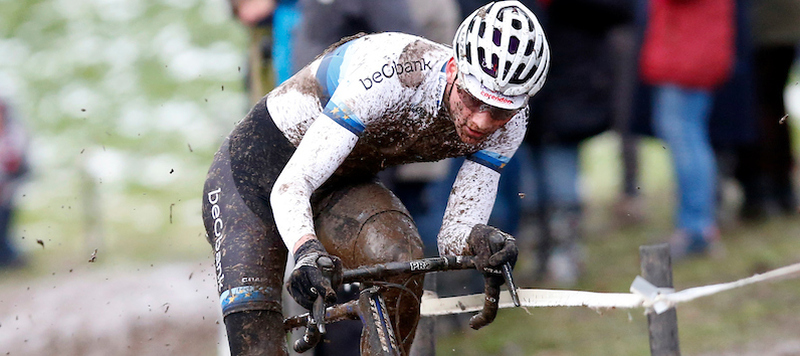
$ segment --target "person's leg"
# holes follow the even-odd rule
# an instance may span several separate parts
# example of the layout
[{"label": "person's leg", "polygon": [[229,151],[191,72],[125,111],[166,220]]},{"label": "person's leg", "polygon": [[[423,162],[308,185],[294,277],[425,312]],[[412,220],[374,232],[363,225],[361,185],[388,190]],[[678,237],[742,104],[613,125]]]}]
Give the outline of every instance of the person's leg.
[{"label": "person's leg", "polygon": [[[369,181],[359,184],[340,186],[329,193],[323,193],[327,187],[323,187],[319,195],[314,197],[315,223],[318,237],[328,252],[341,258],[345,268],[354,268],[359,266],[398,261],[407,261],[424,257],[423,245],[412,218],[399,199],[380,183]],[[389,314],[395,323],[394,327],[404,355],[409,351],[419,316],[420,299],[422,294],[423,276],[408,277],[398,276],[389,278],[385,281],[405,288],[389,288],[384,295]]]},{"label": "person's leg", "polygon": [[272,64],[276,80],[276,85],[279,85],[291,77],[294,73],[292,62],[292,51],[294,42],[292,36],[295,29],[301,19],[301,13],[296,3],[287,3],[279,2],[275,10],[273,17],[273,35],[272,58]]},{"label": "person's leg", "polygon": [[[284,271],[288,253],[275,225],[268,199],[272,184],[294,151],[294,147],[287,141],[273,123],[262,100],[237,127],[215,156],[204,187],[203,202],[203,218],[209,241],[214,248],[215,272],[222,310],[232,355],[287,355],[286,334],[283,330],[283,319],[281,301]],[[254,136],[260,139],[249,140]]]},{"label": "person's leg", "polygon": [[577,144],[564,144],[562,145],[550,145],[542,147],[542,154],[545,162],[543,174],[547,191],[545,203],[545,217],[546,231],[551,241],[551,250],[547,262],[547,272],[551,279],[561,286],[567,287],[576,284],[581,272],[583,263],[583,253],[580,245],[582,237],[582,202],[579,189],[579,150]]},{"label": "person's leg", "polygon": [[774,199],[778,209],[786,213],[795,213],[797,203],[794,191],[792,176],[794,165],[794,159],[791,145],[790,130],[790,122],[778,123],[786,113],[784,98],[784,92],[788,75],[795,58],[795,46],[779,46],[775,47],[760,48],[755,52],[756,75],[756,91],[758,95],[758,112],[760,127],[764,134],[759,153],[760,168],[766,185],[767,199]]},{"label": "person's leg", "polygon": [[283,273],[287,252],[274,226],[268,227],[246,205],[237,191],[230,174],[230,166],[227,162],[227,150],[223,150],[222,154],[217,156],[204,190],[203,215],[209,241],[214,248],[216,276],[231,355],[287,355],[285,336],[282,326],[283,318],[280,305]]},{"label": "person's leg", "polygon": [[639,156],[639,139],[632,131],[632,122],[637,74],[637,67],[636,63],[638,52],[635,26],[631,23],[613,28],[609,34],[609,42],[612,46],[613,59],[615,63],[614,100],[612,108],[613,128],[620,136],[620,156],[622,163],[622,189],[615,207],[617,218],[626,223],[634,223],[640,221],[645,217],[641,208],[642,202],[638,187],[639,166],[638,162]]},{"label": "person's leg", "polygon": [[708,91],[684,89],[674,86],[655,87],[653,120],[655,133],[669,146],[672,153],[672,160],[676,178],[676,188],[678,192],[676,223],[678,229],[687,233],[693,243],[701,244],[697,248],[705,249],[702,237],[716,227],[715,219],[716,203],[715,199],[716,171],[716,164],[708,132],[708,115],[712,100]]},{"label": "person's leg", "polygon": [[6,204],[0,204],[0,268],[14,265],[17,261],[18,256],[11,243],[9,233],[10,235],[10,223],[12,215],[12,206],[10,203]]},{"label": "person's leg", "polygon": [[548,191],[548,203],[551,205],[568,206],[580,206],[582,202],[579,191],[579,149],[577,144],[563,144],[561,145],[550,145],[542,147],[545,165],[544,175],[545,181]]}]

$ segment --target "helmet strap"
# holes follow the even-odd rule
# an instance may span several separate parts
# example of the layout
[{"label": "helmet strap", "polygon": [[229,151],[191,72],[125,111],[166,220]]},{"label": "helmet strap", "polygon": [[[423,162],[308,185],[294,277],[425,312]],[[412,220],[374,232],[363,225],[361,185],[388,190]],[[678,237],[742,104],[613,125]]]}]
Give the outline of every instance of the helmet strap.
[{"label": "helmet strap", "polygon": [[451,104],[450,99],[451,98],[453,89],[455,86],[456,81],[458,80],[458,76],[460,71],[457,71],[453,81],[449,83],[450,87],[448,91],[446,88],[446,93],[447,93],[444,99],[445,104],[444,106],[448,117],[452,120],[452,117],[450,107]]}]

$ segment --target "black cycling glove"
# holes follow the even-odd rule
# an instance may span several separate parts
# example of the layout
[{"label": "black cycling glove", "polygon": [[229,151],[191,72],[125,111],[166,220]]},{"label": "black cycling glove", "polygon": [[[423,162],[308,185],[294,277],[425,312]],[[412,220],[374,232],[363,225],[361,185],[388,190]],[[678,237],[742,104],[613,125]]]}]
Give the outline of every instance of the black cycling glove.
[{"label": "black cycling glove", "polygon": [[501,268],[503,264],[508,263],[513,267],[516,263],[518,252],[515,239],[510,235],[494,227],[482,224],[477,224],[472,229],[468,238],[468,246],[471,252],[475,257],[476,268],[486,276],[497,276],[502,278],[502,272]]},{"label": "black cycling glove", "polygon": [[504,264],[509,263],[512,269],[516,262],[518,253],[515,239],[510,235],[496,228],[481,224],[474,226],[468,238],[468,246],[475,259],[476,269],[483,273],[485,282],[484,291],[486,300],[483,311],[470,318],[469,325],[476,330],[491,323],[496,317],[500,292],[500,286],[505,282],[502,270]]},{"label": "black cycling glove", "polygon": [[311,310],[314,302],[319,295],[323,296],[325,303],[329,305],[336,302],[336,289],[341,282],[342,274],[342,264],[340,258],[328,254],[319,240],[311,239],[300,246],[295,253],[295,265],[288,282],[288,291],[295,301],[306,309]]}]

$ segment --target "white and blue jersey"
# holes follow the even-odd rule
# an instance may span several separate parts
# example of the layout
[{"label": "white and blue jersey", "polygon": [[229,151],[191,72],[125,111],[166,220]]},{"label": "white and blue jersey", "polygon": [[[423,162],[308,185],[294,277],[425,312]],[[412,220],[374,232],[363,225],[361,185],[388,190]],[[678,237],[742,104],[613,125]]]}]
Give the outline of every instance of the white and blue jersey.
[{"label": "white and blue jersey", "polygon": [[360,37],[334,46],[272,92],[267,97],[267,108],[276,126],[297,149],[275,183],[270,199],[278,229],[289,250],[303,235],[314,234],[310,195],[332,176],[373,175],[387,167],[414,162],[430,162],[452,157],[464,156],[468,158],[460,170],[452,190],[439,236],[439,253],[460,255],[468,252],[466,239],[473,225],[487,222],[495,199],[500,172],[522,142],[527,122],[527,109],[521,111],[504,126],[477,145],[466,144],[459,137],[446,108],[442,105],[446,84],[445,65],[452,55],[451,48],[415,36],[397,33],[382,33]]}]

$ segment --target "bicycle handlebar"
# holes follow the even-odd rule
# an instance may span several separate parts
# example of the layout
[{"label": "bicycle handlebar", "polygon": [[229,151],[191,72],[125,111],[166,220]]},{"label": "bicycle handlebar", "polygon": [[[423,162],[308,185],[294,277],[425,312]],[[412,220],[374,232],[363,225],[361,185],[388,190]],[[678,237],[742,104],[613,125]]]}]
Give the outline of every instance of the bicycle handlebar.
[{"label": "bicycle handlebar", "polygon": [[[360,267],[343,271],[343,283],[374,281],[401,274],[414,275],[440,271],[475,269],[474,256],[441,256],[402,262],[393,262]],[[296,352],[301,353],[308,350],[318,343],[325,332],[325,317],[326,311],[321,295],[315,302],[311,313],[292,318],[286,319],[284,324],[286,328],[294,328],[297,323],[297,318],[307,318],[307,329],[303,337],[295,342],[293,346]],[[500,285],[492,286],[486,285],[485,291],[486,299],[484,306],[480,313],[472,317],[470,321],[471,327],[476,330],[486,325],[495,319],[498,310],[499,290]],[[502,265],[502,274],[515,306],[521,306],[517,289],[512,276],[510,263]]]},{"label": "bicycle handlebar", "polygon": [[475,269],[473,256],[441,256],[439,257],[425,258],[416,260],[401,262],[392,262],[368,266],[364,266],[349,270],[343,271],[343,283],[361,282],[377,280],[392,276],[404,274],[411,275],[423,274],[432,272],[454,270]]}]

